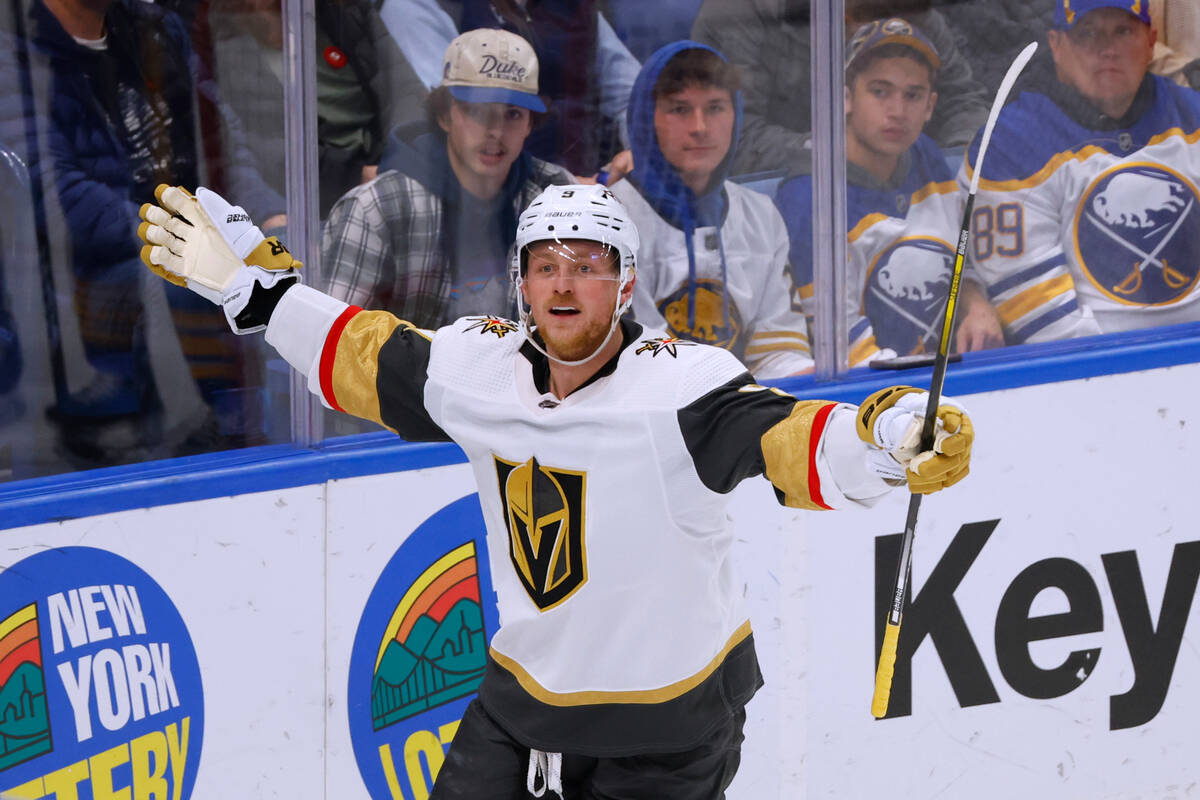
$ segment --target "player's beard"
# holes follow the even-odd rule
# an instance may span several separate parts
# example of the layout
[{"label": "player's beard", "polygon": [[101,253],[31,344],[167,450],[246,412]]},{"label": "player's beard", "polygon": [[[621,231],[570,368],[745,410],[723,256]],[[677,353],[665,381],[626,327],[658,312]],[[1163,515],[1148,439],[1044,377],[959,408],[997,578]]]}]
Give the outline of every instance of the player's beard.
[{"label": "player's beard", "polygon": [[538,332],[550,354],[565,361],[575,361],[585,359],[595,354],[609,334],[611,323],[611,319],[591,322],[583,328],[566,334],[556,334],[540,326]]}]

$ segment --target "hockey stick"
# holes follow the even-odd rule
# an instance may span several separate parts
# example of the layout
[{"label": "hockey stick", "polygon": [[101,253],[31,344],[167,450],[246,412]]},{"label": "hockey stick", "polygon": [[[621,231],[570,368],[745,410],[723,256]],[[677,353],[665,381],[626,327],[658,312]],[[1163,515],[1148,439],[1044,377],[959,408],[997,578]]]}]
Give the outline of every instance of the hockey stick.
[{"label": "hockey stick", "polygon": [[[1020,52],[1009,68],[997,92],[986,122],[963,215],[941,334],[935,359],[920,443],[920,452],[929,451],[933,446],[936,416],[945,377],[951,333],[958,300],[961,279],[970,231],[970,225],[984,157],[999,113],[1019,75],[1039,46],[1033,41]],[[910,497],[892,603],[887,618],[877,670],[871,712],[876,719],[886,716],[890,696],[906,591],[911,569],[911,558],[917,518],[923,495],[914,493]]]}]

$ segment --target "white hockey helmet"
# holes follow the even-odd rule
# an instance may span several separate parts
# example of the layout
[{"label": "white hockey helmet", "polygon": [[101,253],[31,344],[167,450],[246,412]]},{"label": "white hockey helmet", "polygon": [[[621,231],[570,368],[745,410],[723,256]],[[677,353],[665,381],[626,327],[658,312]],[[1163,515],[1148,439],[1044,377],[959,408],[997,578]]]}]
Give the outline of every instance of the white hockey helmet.
[{"label": "white hockey helmet", "polygon": [[[521,328],[528,339],[549,358],[565,364],[583,363],[592,357],[575,362],[566,362],[545,353],[533,337],[528,308],[523,299],[524,270],[528,245],[543,241],[584,240],[593,241],[616,249],[619,256],[619,299],[633,279],[636,267],[636,253],[640,244],[637,230],[628,212],[611,191],[599,184],[548,185],[520,215],[509,265],[510,277],[516,289]],[[609,338],[632,303],[632,294],[623,301],[619,300],[614,309]]]}]

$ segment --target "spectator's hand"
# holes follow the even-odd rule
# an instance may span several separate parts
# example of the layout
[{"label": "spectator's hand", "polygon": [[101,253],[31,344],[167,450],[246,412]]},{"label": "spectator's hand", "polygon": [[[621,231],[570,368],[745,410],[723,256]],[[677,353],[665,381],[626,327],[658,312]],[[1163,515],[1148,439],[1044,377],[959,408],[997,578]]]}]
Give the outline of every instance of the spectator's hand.
[{"label": "spectator's hand", "polygon": [[632,152],[627,149],[616,154],[609,163],[602,168],[602,172],[607,173],[607,178],[604,182],[606,186],[611,186],[625,176],[632,172],[634,167]]},{"label": "spectator's hand", "polygon": [[231,328],[240,335],[264,329],[271,312],[285,290],[298,280],[298,269],[301,265],[275,237],[265,238],[242,208],[232,206],[216,193],[201,187],[194,196],[182,188],[163,184],[154,192],[159,205],[145,203],[139,212],[144,222],[139,226],[138,235],[147,243],[141,252],[142,259],[152,271],[170,282],[187,288],[223,307]]},{"label": "spectator's hand", "polygon": [[266,220],[261,227],[262,230],[273,230],[286,228],[287,222],[287,214],[276,214]]},{"label": "spectator's hand", "polygon": [[974,282],[964,280],[962,284],[962,295],[963,307],[955,335],[955,343],[957,352],[966,352],[1001,347],[1005,345],[1002,327],[998,314],[979,287]]},{"label": "spectator's hand", "polygon": [[868,458],[873,469],[884,478],[894,480],[905,479],[912,493],[929,494],[956,483],[968,474],[970,454],[974,436],[973,426],[965,411],[953,401],[944,397],[938,407],[932,451],[918,452],[928,393],[912,387],[897,386],[881,390],[868,397],[859,408],[856,418],[856,427],[860,439],[883,452]]},{"label": "spectator's hand", "polygon": [[591,176],[575,176],[577,183],[592,185],[600,183],[606,186],[611,186],[633,170],[633,158],[630,150],[624,150],[614,156],[610,162],[602,167],[600,171]]}]

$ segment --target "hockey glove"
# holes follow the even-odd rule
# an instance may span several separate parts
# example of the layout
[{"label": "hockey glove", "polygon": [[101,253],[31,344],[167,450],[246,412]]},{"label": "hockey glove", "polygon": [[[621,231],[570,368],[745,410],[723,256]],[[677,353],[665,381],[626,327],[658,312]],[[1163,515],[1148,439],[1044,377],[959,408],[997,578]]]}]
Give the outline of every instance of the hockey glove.
[{"label": "hockey glove", "polygon": [[968,474],[970,453],[974,436],[973,425],[964,410],[951,400],[944,397],[938,407],[933,450],[918,453],[928,394],[916,388],[899,386],[881,390],[868,397],[859,407],[856,424],[860,439],[880,450],[870,456],[871,466],[886,479],[905,479],[912,493],[928,494],[954,484]]},{"label": "hockey glove", "polygon": [[137,233],[145,243],[140,257],[152,271],[170,282],[187,288],[222,307],[231,328],[236,334],[249,334],[264,329],[280,296],[299,279],[298,269],[302,266],[275,237],[266,238],[241,207],[232,206],[219,195],[203,187],[198,188],[195,197],[182,188],[160,184],[154,192],[159,204],[144,203],[139,213],[143,221]]}]

